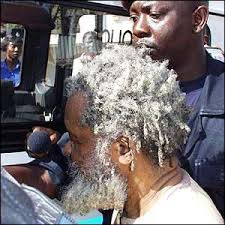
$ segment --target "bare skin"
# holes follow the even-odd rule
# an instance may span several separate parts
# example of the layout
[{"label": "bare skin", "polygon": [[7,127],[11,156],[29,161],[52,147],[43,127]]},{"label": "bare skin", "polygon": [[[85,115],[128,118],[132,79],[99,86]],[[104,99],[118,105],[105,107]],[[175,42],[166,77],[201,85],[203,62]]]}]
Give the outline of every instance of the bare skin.
[{"label": "bare skin", "polygon": [[18,165],[4,166],[4,169],[12,175],[19,183],[23,183],[30,186],[37,188],[37,189],[51,198],[55,198],[56,196],[57,191],[56,187],[52,182],[47,170],[41,167],[32,165],[27,165],[23,164],[25,165]]}]

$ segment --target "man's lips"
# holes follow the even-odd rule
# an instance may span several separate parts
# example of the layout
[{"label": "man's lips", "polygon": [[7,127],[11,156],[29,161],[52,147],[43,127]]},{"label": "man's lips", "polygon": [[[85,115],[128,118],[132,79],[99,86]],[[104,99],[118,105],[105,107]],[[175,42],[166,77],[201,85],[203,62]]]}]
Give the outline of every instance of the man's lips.
[{"label": "man's lips", "polygon": [[141,48],[145,49],[145,54],[150,55],[154,54],[154,53],[157,49],[156,48],[152,46],[148,46],[144,44],[140,44],[136,45],[137,48]]},{"label": "man's lips", "polygon": [[148,44],[140,42],[140,43],[137,44],[138,47],[145,47],[151,49],[156,49],[156,47],[152,45],[148,45]]},{"label": "man's lips", "polygon": [[144,47],[150,50],[150,51],[153,50],[157,50],[157,46],[156,46],[147,38],[141,38],[143,39],[139,39],[136,43],[136,46],[139,47]]}]

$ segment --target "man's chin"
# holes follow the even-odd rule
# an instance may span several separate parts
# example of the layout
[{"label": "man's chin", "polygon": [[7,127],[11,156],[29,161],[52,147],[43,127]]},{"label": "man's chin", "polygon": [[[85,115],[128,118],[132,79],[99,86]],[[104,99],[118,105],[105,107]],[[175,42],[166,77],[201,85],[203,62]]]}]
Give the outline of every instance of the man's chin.
[{"label": "man's chin", "polygon": [[17,61],[19,57],[18,55],[13,55],[11,58],[15,61]]},{"label": "man's chin", "polygon": [[80,175],[75,176],[73,180],[68,187],[67,186],[62,194],[62,199],[61,201],[66,210],[70,213],[78,213],[85,214],[95,209],[103,209],[101,210],[116,209],[121,210],[123,207],[126,200],[126,183],[121,176],[117,175],[109,179],[104,179],[100,182],[99,180],[89,179],[85,178],[82,174],[78,174]]},{"label": "man's chin", "polygon": [[142,51],[140,51],[142,55],[142,57],[150,56],[152,60],[156,60],[159,61],[163,60],[163,58],[160,53],[158,49],[154,48],[147,47],[143,46],[137,46],[142,49],[140,50]]},{"label": "man's chin", "polygon": [[148,50],[148,54],[151,58],[153,60],[159,61],[163,60],[163,58],[159,53],[157,49],[152,49],[154,48]]}]

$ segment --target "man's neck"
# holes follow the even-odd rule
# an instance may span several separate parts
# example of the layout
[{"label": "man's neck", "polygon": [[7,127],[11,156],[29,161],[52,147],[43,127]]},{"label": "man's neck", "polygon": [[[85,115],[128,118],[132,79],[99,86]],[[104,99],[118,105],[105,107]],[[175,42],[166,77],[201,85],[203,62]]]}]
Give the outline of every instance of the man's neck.
[{"label": "man's neck", "polygon": [[12,70],[15,68],[18,62],[18,59],[6,58],[6,62],[9,69]]},{"label": "man's neck", "polygon": [[[206,51],[203,47],[203,49],[199,50],[197,55],[196,51],[192,51],[188,56],[184,56],[180,57],[180,61],[173,63],[173,66],[171,66],[176,72],[178,75],[177,80],[182,81],[189,81],[196,80],[207,72],[207,60]],[[185,57],[185,61],[184,59]]]},{"label": "man's neck", "polygon": [[128,199],[125,205],[124,211],[126,217],[131,218],[136,218],[145,214],[157,201],[162,195],[164,190],[179,183],[182,179],[182,171],[178,165],[176,158],[172,160],[171,166],[167,166],[163,168],[155,168],[154,164],[149,164],[149,160],[145,157],[139,156],[137,164],[134,172],[132,172],[128,179]]}]

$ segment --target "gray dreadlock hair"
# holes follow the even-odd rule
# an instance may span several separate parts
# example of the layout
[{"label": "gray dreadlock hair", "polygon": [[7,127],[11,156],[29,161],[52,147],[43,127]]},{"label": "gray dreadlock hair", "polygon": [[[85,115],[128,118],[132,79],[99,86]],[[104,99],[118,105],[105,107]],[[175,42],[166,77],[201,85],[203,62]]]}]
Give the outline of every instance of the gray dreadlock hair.
[{"label": "gray dreadlock hair", "polygon": [[121,134],[126,135],[136,142],[138,150],[144,150],[149,153],[150,158],[159,166],[163,166],[164,161],[172,156],[176,150],[181,149],[186,139],[190,129],[185,123],[190,111],[185,105],[185,96],[181,93],[178,82],[176,80],[177,75],[174,71],[168,69],[168,61],[159,62],[152,60],[148,54],[148,50],[144,48],[135,48],[132,46],[127,46],[109,45],[101,54],[95,57],[92,61],[87,63],[76,77],[68,78],[66,82],[66,95],[69,96],[78,91],[84,91],[88,100],[88,105],[82,119],[81,124],[90,126],[94,133],[102,133],[114,140]]}]

